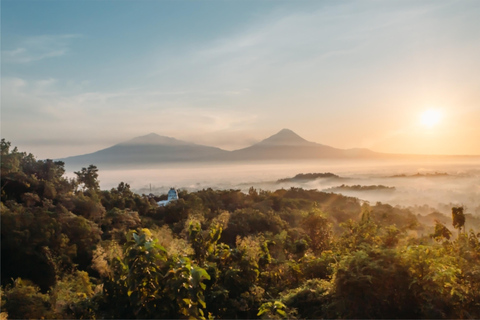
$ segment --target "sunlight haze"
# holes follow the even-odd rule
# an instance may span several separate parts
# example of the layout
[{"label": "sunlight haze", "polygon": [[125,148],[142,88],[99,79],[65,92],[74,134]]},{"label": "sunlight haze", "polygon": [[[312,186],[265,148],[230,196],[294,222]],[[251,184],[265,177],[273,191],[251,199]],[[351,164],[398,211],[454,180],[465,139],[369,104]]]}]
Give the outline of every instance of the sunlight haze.
[{"label": "sunlight haze", "polygon": [[436,125],[440,122],[442,118],[442,114],[441,111],[434,109],[429,109],[422,113],[421,118],[421,120],[422,124],[430,128]]},{"label": "sunlight haze", "polygon": [[1,149],[0,160],[1,260],[1,319],[480,319],[480,0],[1,0]]},{"label": "sunlight haze", "polygon": [[1,109],[1,136],[23,150],[28,150],[41,158],[59,158],[93,152],[152,132],[199,144],[233,150],[247,147],[288,127],[306,140],[338,148],[367,148],[376,152],[414,154],[480,155],[480,1],[141,1],[23,1],[3,0],[1,13]]}]

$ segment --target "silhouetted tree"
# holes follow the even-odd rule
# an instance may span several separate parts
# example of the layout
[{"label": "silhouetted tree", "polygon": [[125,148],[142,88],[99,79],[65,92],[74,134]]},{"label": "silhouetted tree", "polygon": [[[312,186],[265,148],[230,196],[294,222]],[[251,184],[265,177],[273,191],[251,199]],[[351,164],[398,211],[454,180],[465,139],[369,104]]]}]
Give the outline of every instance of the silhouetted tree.
[{"label": "silhouetted tree", "polygon": [[79,184],[83,184],[83,188],[86,189],[90,190],[97,191],[99,190],[98,173],[98,169],[95,165],[91,164],[88,168],[82,168],[81,171],[73,172],[77,175],[77,179],[79,183]]},{"label": "silhouetted tree", "polygon": [[464,227],[465,221],[464,208],[462,207],[452,207],[452,217],[453,223],[454,228],[458,229],[459,235],[462,227]]}]

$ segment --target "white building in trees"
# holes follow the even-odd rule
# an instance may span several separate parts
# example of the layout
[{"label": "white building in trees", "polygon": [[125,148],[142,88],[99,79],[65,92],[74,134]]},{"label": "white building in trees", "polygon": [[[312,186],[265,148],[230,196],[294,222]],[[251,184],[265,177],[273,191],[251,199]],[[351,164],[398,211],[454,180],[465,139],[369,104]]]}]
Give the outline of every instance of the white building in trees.
[{"label": "white building in trees", "polygon": [[178,200],[178,195],[177,191],[173,188],[171,188],[168,193],[168,195],[167,200],[158,201],[157,204],[160,206],[165,206],[172,201],[174,201]]}]

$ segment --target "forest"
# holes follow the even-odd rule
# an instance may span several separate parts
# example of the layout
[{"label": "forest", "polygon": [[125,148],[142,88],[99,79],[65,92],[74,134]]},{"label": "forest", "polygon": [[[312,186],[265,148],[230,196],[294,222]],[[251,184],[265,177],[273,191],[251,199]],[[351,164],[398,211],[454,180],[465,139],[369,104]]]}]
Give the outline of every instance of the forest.
[{"label": "forest", "polygon": [[155,203],[167,195],[137,194],[123,181],[110,190],[100,190],[98,168],[94,165],[79,169],[73,178],[66,177],[63,161],[37,160],[34,155],[21,152],[2,138],[1,145],[1,319],[141,319],[152,318],[239,319],[404,318],[438,318],[480,319],[480,230],[466,230],[465,223],[469,216],[463,207],[452,207],[452,215],[448,223],[437,221],[430,224],[407,208],[380,203],[371,203],[333,193],[295,188],[268,191],[252,188],[246,193],[234,189],[222,190],[205,189],[193,192],[179,190],[179,199],[162,208]]}]

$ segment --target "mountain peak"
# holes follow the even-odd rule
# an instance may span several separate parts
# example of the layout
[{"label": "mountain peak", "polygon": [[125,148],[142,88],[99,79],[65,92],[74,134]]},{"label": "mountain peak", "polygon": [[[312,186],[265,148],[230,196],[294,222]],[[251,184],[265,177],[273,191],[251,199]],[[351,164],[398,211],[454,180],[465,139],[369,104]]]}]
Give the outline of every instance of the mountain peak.
[{"label": "mountain peak", "polygon": [[148,135],[146,135],[140,137],[159,137],[161,136],[157,134],[152,132],[153,133],[146,134]]},{"label": "mountain peak", "polygon": [[292,130],[284,128],[277,133],[262,141],[256,144],[259,145],[281,146],[298,145],[308,145],[315,144],[304,139],[294,132]]},{"label": "mountain peak", "polygon": [[173,138],[165,136],[162,136],[155,133],[152,133],[145,135],[134,138],[126,142],[120,144],[125,145],[192,145],[192,143],[190,143]]},{"label": "mountain peak", "polygon": [[289,129],[285,128],[281,130],[276,134],[274,136],[294,137],[296,137],[302,139],[304,139],[300,137],[300,136],[293,131]]}]

